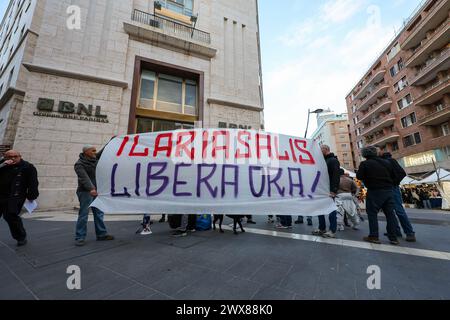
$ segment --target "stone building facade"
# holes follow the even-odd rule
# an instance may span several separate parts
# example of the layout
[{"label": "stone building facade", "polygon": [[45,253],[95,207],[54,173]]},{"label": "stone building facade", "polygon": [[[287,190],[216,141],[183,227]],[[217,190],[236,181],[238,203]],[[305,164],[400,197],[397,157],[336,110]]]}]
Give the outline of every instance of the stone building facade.
[{"label": "stone building facade", "polygon": [[355,167],[358,167],[362,159],[360,152],[365,145],[376,145],[391,153],[405,168],[408,173],[419,177],[431,171],[437,166],[450,169],[450,45],[450,0],[424,0],[406,23],[401,31],[374,63],[346,98],[350,120],[352,141],[354,148]]},{"label": "stone building facade", "polygon": [[258,130],[263,128],[263,100],[259,37],[258,8],[257,0],[163,0],[156,3],[152,0],[77,0],[71,1],[49,0],[12,0],[0,27],[1,61],[0,86],[0,152],[12,147],[20,151],[25,159],[35,164],[38,169],[41,189],[40,208],[70,207],[76,203],[75,191],[77,182],[73,167],[84,144],[94,144],[100,148],[115,135],[199,127],[249,128]]},{"label": "stone building facade", "polygon": [[352,146],[349,133],[349,129],[350,127],[347,114],[336,114],[332,112],[329,112],[318,115],[317,122],[318,127],[311,137],[311,138],[319,143],[319,145],[328,145],[333,153],[338,157],[342,167],[353,172],[355,170],[354,165],[354,160],[352,154]]}]

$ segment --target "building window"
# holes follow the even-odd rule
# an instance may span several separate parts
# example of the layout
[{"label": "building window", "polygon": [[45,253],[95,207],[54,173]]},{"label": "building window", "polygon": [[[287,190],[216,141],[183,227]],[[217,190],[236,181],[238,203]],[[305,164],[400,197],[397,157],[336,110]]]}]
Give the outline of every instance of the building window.
[{"label": "building window", "polygon": [[450,131],[448,123],[443,124],[441,125],[442,133],[443,136],[448,136],[450,133]]},{"label": "building window", "polygon": [[185,79],[164,74],[158,74],[151,71],[143,70],[141,78],[140,103],[139,107],[141,108],[174,113],[197,116],[198,94],[198,87],[197,82],[189,79]]},{"label": "building window", "polygon": [[343,157],[347,157],[348,155],[348,153],[343,153],[343,155],[342,153]]},{"label": "building window", "polygon": [[182,14],[188,16],[192,16],[193,12],[193,0],[160,0],[160,2],[164,8],[168,9],[177,13]]},{"label": "building window", "polygon": [[403,143],[405,148],[419,144],[422,142],[421,138],[420,133],[415,133],[415,134],[407,136],[403,138]]},{"label": "building window", "polygon": [[194,125],[186,123],[177,122],[162,120],[147,118],[137,118],[137,122],[136,133],[162,132],[163,131],[183,130],[187,130],[194,129]]},{"label": "building window", "polygon": [[363,141],[358,141],[357,144],[359,149],[360,149],[364,148],[364,144]]},{"label": "building window", "polygon": [[411,114],[405,117],[401,118],[402,127],[405,128],[410,127],[412,125],[417,122],[415,113],[411,113]]},{"label": "building window", "polygon": [[396,43],[392,49],[388,52],[387,57],[388,61],[391,61],[397,54],[400,50],[400,44],[398,43]]},{"label": "building window", "polygon": [[399,92],[408,86],[408,82],[406,80],[406,76],[404,77],[398,82],[394,85],[395,91],[395,93],[397,93]]},{"label": "building window", "polygon": [[393,142],[392,145],[392,151],[397,151],[399,150],[399,146],[397,141],[395,142]]},{"label": "building window", "polygon": [[412,98],[410,94],[409,94],[397,102],[399,110],[401,110],[411,105],[412,103]]},{"label": "building window", "polygon": [[391,77],[393,77],[397,75],[403,68],[404,67],[402,58],[393,66],[390,70]]},{"label": "building window", "polygon": [[347,148],[347,144],[341,144],[342,149],[343,148]]}]

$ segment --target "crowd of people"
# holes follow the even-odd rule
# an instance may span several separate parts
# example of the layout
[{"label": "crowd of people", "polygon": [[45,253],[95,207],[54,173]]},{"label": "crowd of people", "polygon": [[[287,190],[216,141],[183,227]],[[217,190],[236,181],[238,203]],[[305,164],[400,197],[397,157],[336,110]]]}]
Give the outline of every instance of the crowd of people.
[{"label": "crowd of people", "polygon": [[407,187],[402,188],[402,198],[404,203],[411,204],[415,205],[416,208],[423,209],[433,209],[431,199],[435,199],[442,198],[440,193],[436,187],[432,186],[424,185],[426,186],[417,186],[413,188],[405,188]]},{"label": "crowd of people", "polygon": [[[379,148],[371,147],[363,149],[362,154],[366,160],[361,163],[355,180],[342,170],[338,159],[331,151],[329,146],[323,145],[321,149],[327,166],[329,178],[330,196],[336,203],[338,210],[318,216],[318,228],[312,231],[313,235],[329,238],[336,238],[337,231],[344,231],[345,225],[357,231],[363,218],[358,204],[366,199],[366,209],[369,225],[369,234],[363,241],[379,244],[378,213],[383,210],[387,221],[387,236],[391,244],[399,245],[398,238],[403,236],[402,229],[406,236],[406,241],[416,241],[415,233],[403,205],[404,198],[411,196],[401,192],[399,185],[406,174],[402,167],[388,153],[383,154]],[[20,214],[26,200],[33,201],[39,197],[37,170],[32,164],[22,159],[20,153],[10,149],[0,161],[0,214],[8,223],[12,236],[17,241],[18,247],[27,244],[27,237]],[[74,167],[78,180],[77,196],[80,204],[75,233],[75,246],[82,246],[86,245],[87,227],[90,206],[97,196],[96,168],[102,153],[91,145],[84,146]],[[189,231],[194,232],[196,227],[196,215],[179,215],[177,222],[170,214],[168,218],[174,230],[172,235],[176,237],[185,237]],[[115,239],[108,232],[104,222],[104,213],[96,208],[92,208],[95,231],[97,241],[110,241]],[[274,226],[278,229],[292,229],[292,215],[278,215]],[[138,233],[145,235],[152,235],[150,215],[145,215]],[[249,224],[255,224],[251,216],[244,216]],[[299,216],[295,223],[300,225],[304,220],[304,216]],[[423,203],[427,208],[425,192],[421,192]],[[306,217],[309,226],[313,225],[313,217]],[[274,216],[269,216],[268,223],[275,223]],[[166,222],[166,215],[162,215],[160,222]],[[325,216],[328,215],[329,226],[327,227]],[[413,190],[410,195],[414,197]]]}]

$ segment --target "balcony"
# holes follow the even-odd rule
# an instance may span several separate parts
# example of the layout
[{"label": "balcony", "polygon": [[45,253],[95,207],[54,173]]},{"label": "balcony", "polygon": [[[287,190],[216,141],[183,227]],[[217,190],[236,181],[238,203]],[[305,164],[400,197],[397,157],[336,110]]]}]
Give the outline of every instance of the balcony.
[{"label": "balcony", "polygon": [[400,138],[400,134],[396,131],[394,130],[386,134],[382,135],[377,138],[374,139],[372,143],[372,145],[375,145],[381,147],[385,146],[388,143],[396,142]]},{"label": "balcony", "polygon": [[401,45],[403,50],[409,50],[419,45],[421,41],[425,38],[428,31],[434,29],[439,26],[440,22],[448,17],[448,12],[450,8],[450,1],[446,0],[443,0],[433,8],[423,20],[422,22],[418,24],[410,34]]},{"label": "balcony", "polygon": [[406,67],[410,68],[418,66],[426,62],[431,53],[442,48],[448,44],[448,40],[450,37],[450,19],[448,19],[438,27],[434,32],[421,42],[421,45],[415,50],[413,54],[408,60],[405,65]]},{"label": "balcony", "polygon": [[436,57],[427,61],[425,66],[419,70],[415,77],[411,82],[412,85],[419,86],[424,85],[429,82],[436,78],[438,73],[442,71],[450,69],[450,47],[444,50]]},{"label": "balcony", "polygon": [[368,123],[371,121],[372,117],[375,117],[382,112],[390,110],[393,102],[392,100],[388,98],[384,98],[375,105],[370,107],[367,112],[360,121],[360,122],[364,123]]},{"label": "balcony", "polygon": [[366,136],[370,135],[387,127],[388,127],[392,126],[395,122],[396,121],[396,117],[394,114],[390,114],[379,118],[374,121],[371,122],[369,126],[367,126],[362,132],[362,136]]},{"label": "balcony", "polygon": [[209,59],[215,57],[217,50],[211,47],[211,39],[210,34],[192,27],[138,10],[134,10],[130,23],[124,21],[124,30],[131,36],[140,40],[150,41],[154,45],[175,50]]},{"label": "balcony", "polygon": [[374,104],[377,100],[385,95],[390,87],[389,85],[383,84],[379,84],[379,85],[375,87],[371,93],[363,100],[359,108],[358,107],[358,111],[364,111],[368,109],[370,105]]},{"label": "balcony", "polygon": [[359,91],[355,96],[355,99],[359,99],[363,98],[370,89],[372,84],[374,84],[378,83],[382,80],[384,79],[384,74],[385,76],[386,70],[384,69],[375,73],[368,81],[368,82],[363,85]]},{"label": "balcony", "polygon": [[428,88],[421,96],[416,99],[416,105],[427,105],[432,104],[438,101],[446,94],[450,93],[450,84],[449,86],[450,75],[448,75],[448,76],[432,86],[432,87]]},{"label": "balcony", "polygon": [[419,125],[424,126],[435,126],[450,120],[450,107],[446,106],[448,107],[446,107],[439,111],[434,112],[426,116],[419,120]]}]

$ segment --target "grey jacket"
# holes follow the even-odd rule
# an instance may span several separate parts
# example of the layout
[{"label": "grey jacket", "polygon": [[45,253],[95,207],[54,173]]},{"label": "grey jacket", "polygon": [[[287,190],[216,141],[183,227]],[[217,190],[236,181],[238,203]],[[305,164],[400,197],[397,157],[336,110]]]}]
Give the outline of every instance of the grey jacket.
[{"label": "grey jacket", "polygon": [[87,157],[82,153],[80,154],[79,159],[74,166],[75,171],[78,177],[78,187],[77,192],[89,192],[97,188],[96,177],[96,169],[98,161],[103,151],[103,150],[97,153],[97,159],[91,159]]}]

